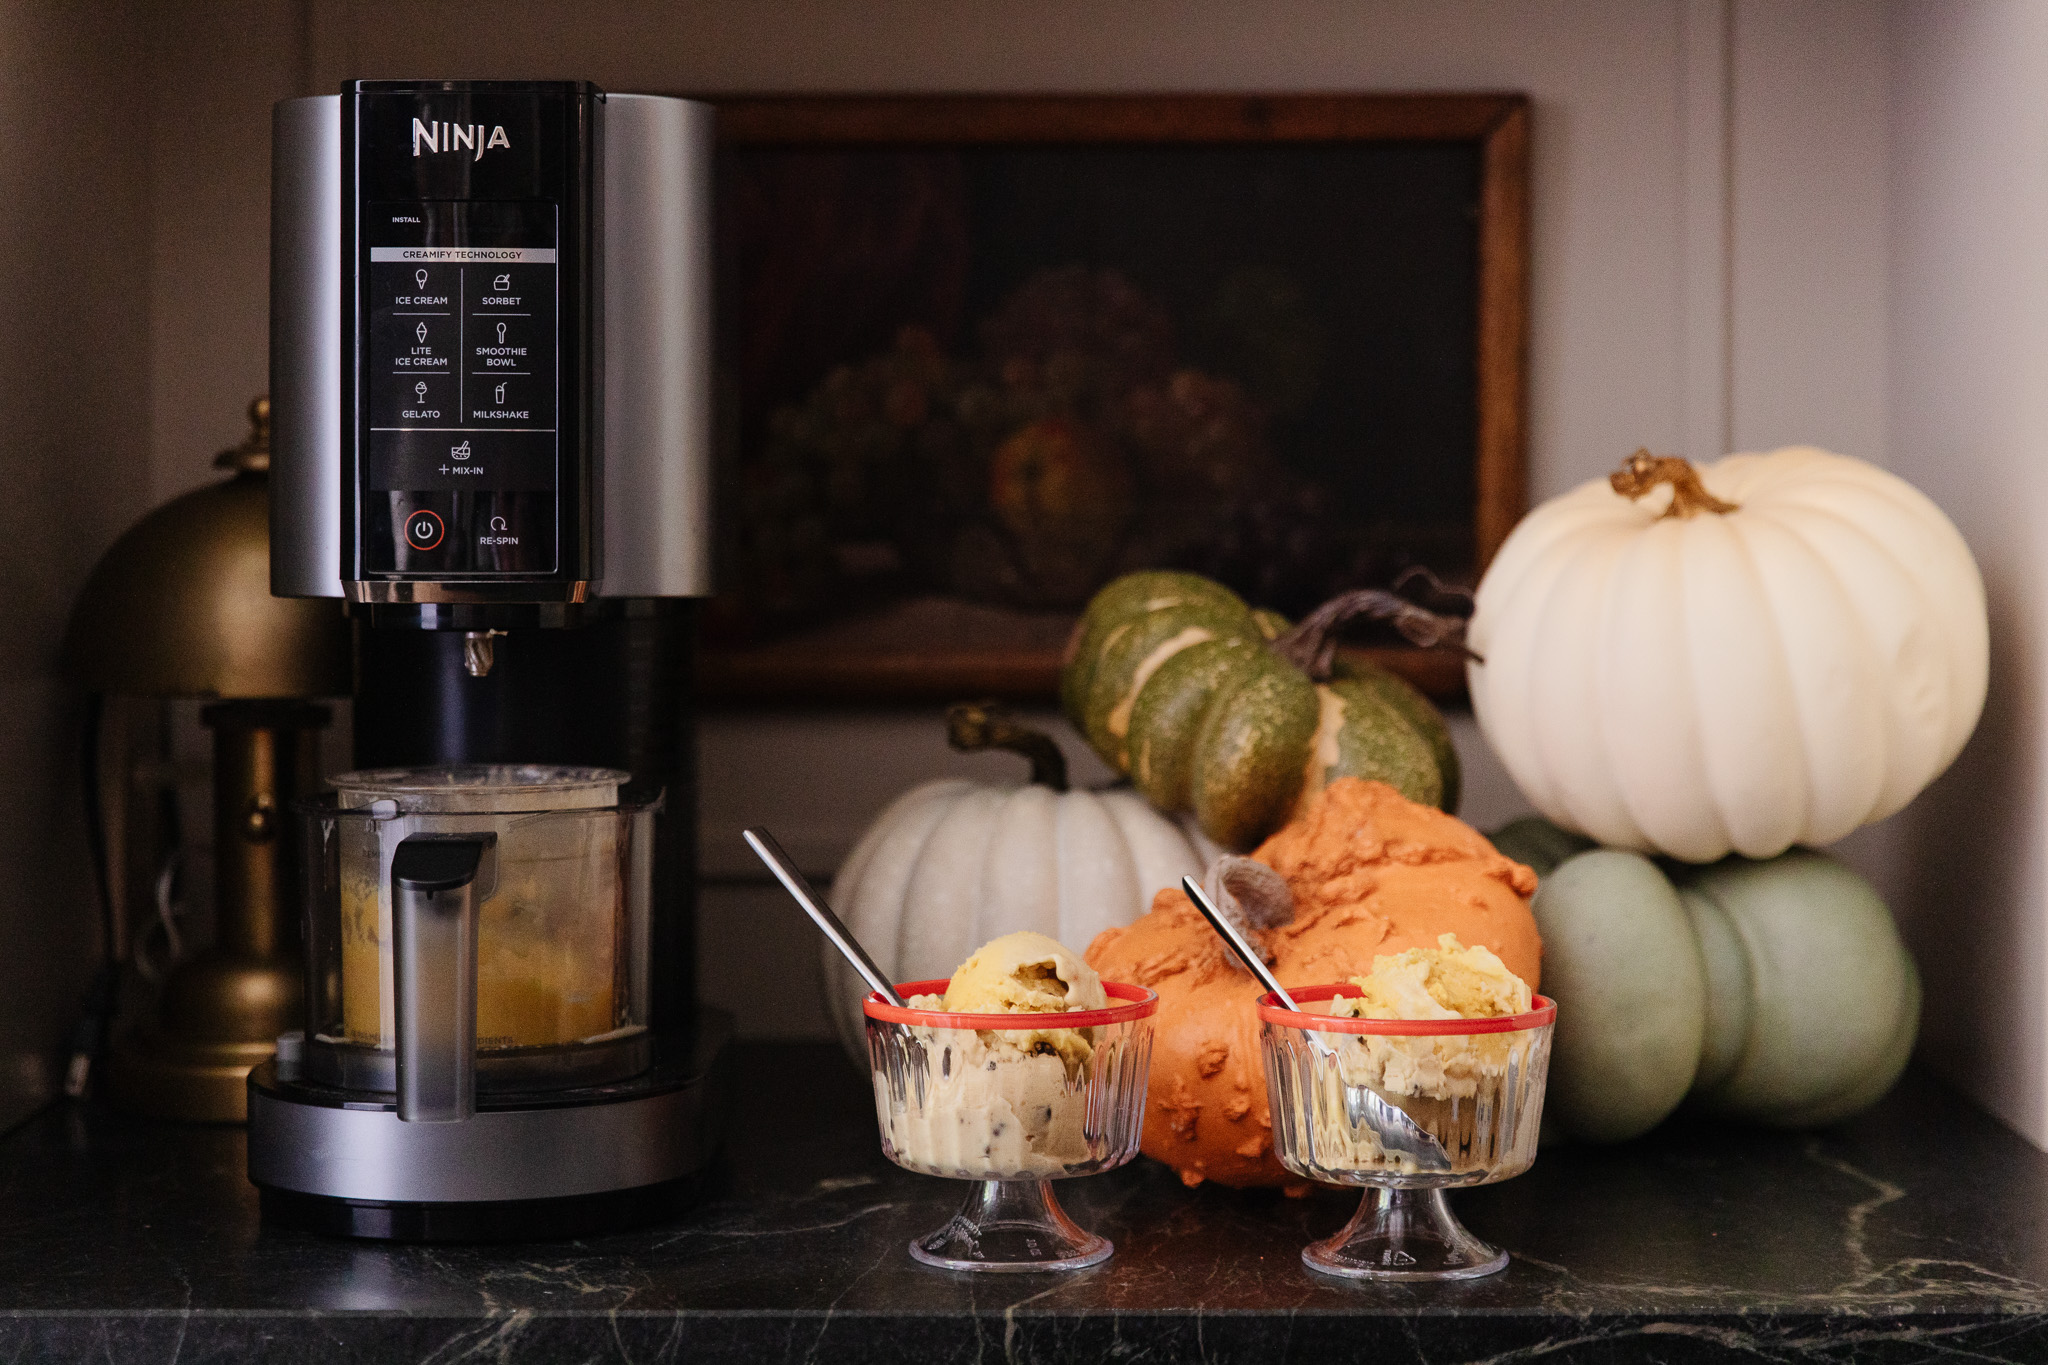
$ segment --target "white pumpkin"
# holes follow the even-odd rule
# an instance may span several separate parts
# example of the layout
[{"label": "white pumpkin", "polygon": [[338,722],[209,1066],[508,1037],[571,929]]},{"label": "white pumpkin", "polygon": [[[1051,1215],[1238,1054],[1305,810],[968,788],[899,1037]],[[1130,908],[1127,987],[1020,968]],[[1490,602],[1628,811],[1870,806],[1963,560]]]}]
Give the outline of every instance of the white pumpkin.
[{"label": "white pumpkin", "polygon": [[1900,809],[1950,763],[1974,728],[1985,697],[1989,649],[1982,580],[1960,533],[1930,500],[1896,476],[1866,463],[1807,446],[1732,456],[1694,472],[1682,461],[1639,454],[1609,480],[1593,480],[1535,509],[1509,535],[1481,582],[1466,642],[1483,661],[1468,665],[1469,690],[1481,729],[1526,798],[1550,820],[1606,844],[1705,863],[1733,851],[1754,859],[1771,858],[1796,843],[1826,844]]},{"label": "white pumpkin", "polygon": [[[831,904],[886,974],[898,981],[948,977],[980,945],[1004,933],[1035,929],[1082,953],[1101,930],[1130,923],[1148,910],[1155,893],[1203,870],[1208,860],[1184,830],[1129,790],[1057,792],[1046,785],[992,787],[961,780],[936,780],[914,788],[890,804],[856,844],[832,885]],[[848,1052],[864,1065],[867,1055],[861,1001],[868,988],[828,943],[823,950],[828,1004]]]}]

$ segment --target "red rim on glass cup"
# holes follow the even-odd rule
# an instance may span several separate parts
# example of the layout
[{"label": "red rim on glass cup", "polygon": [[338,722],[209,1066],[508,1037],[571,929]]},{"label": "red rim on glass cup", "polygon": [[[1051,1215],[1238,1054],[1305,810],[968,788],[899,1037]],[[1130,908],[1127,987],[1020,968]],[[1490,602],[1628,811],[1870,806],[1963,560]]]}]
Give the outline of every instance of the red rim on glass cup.
[{"label": "red rim on glass cup", "polygon": [[[1123,1165],[1138,1154],[1157,992],[1136,985],[1104,981],[1107,1008],[1019,1014],[970,1013],[896,1006],[872,992],[863,1001],[884,1151],[906,1170],[971,1181],[966,1199],[945,1225],[910,1242],[910,1256],[924,1264],[948,1270],[990,1272],[1065,1271],[1097,1265],[1114,1251],[1110,1240],[1073,1224],[1051,1192],[1052,1179],[1092,1174]],[[1097,1029],[1086,1069],[1077,1080],[1071,1073],[1043,1113],[1044,1130],[1020,1140],[1020,1125],[1011,1121],[1001,1166],[982,1136],[969,1141],[965,1150],[931,1132],[972,1133],[974,1109],[946,1109],[941,1056],[972,1041],[935,1038],[929,1033],[1032,1033]],[[943,995],[950,981],[936,978],[897,984],[900,996]]]},{"label": "red rim on glass cup", "polygon": [[[867,1017],[887,1022],[927,1027],[991,1031],[1038,1031],[1046,1028],[1047,1014],[982,1014],[901,1007],[889,1004],[878,992],[870,992],[862,1004]],[[1104,981],[1104,992],[1114,1000],[1129,1002],[1100,1009],[1057,1013],[1059,1029],[1096,1027],[1130,1022],[1157,1014],[1158,994],[1147,988],[1125,983]],[[896,984],[897,993],[907,1000],[919,995],[943,995],[951,981],[943,978]]]},{"label": "red rim on glass cup", "polygon": [[[1476,1018],[1427,1019],[1377,1019],[1330,1015],[1287,1009],[1269,992],[1259,996],[1259,1019],[1279,1026],[1323,1032],[1411,1036],[1465,1035],[1514,1032],[1555,1024],[1556,1002],[1540,994],[1533,997],[1535,1008],[1522,1014]],[[1357,997],[1356,986],[1341,984],[1288,989],[1296,1003],[1320,1002],[1341,996]]]}]

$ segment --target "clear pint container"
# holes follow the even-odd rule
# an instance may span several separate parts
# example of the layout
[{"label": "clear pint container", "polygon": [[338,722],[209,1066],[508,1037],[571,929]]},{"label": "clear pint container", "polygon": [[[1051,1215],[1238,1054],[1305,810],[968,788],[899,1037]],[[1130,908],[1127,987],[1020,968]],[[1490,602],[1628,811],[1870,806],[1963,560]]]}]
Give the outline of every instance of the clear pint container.
[{"label": "clear pint container", "polygon": [[408,962],[397,950],[406,904],[393,876],[394,860],[408,840],[468,839],[484,850],[470,894],[473,920],[444,950],[438,937],[421,937],[419,953],[453,953],[454,959],[425,965],[446,978],[473,1013],[476,1092],[519,1092],[606,1083],[633,1075],[648,1066],[649,920],[655,802],[620,799],[628,774],[609,769],[494,765],[353,772],[334,778],[335,794],[301,809],[309,880],[307,1076],[339,1086],[391,1091],[403,1034]]}]

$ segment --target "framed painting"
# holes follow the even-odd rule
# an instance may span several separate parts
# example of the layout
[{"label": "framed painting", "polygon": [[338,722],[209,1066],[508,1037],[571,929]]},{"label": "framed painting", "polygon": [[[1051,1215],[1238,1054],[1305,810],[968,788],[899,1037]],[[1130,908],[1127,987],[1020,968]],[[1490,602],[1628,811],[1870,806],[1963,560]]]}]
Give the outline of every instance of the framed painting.
[{"label": "framed painting", "polygon": [[[1525,507],[1528,102],[1519,94],[1481,95],[779,98],[719,100],[720,595],[706,613],[700,676],[707,699],[853,701],[1050,697],[1077,613],[1097,586],[1132,568],[1200,571],[1293,618],[1347,588],[1392,586],[1417,568],[1469,588]],[[1463,689],[1456,656],[1407,648],[1392,634],[1352,642],[1439,697]]]}]

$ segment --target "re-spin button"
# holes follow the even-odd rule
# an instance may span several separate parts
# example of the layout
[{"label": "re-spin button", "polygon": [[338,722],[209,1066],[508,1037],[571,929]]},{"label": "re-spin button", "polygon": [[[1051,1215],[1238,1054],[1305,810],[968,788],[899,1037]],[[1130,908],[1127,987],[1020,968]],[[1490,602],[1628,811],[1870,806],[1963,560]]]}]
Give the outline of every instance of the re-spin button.
[{"label": "re-spin button", "polygon": [[441,518],[431,510],[420,509],[410,513],[405,523],[405,537],[408,544],[416,550],[430,550],[440,545],[445,533],[445,527]]}]

